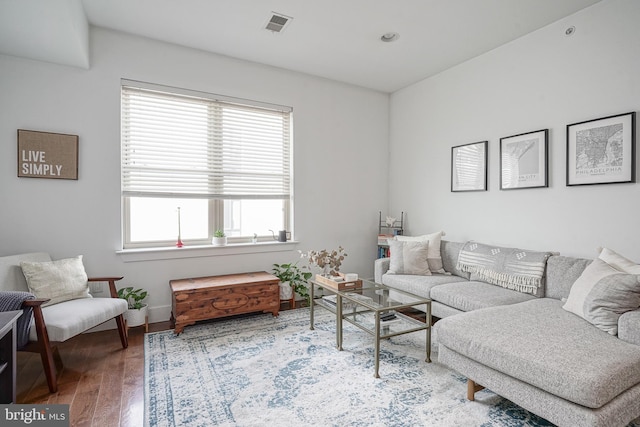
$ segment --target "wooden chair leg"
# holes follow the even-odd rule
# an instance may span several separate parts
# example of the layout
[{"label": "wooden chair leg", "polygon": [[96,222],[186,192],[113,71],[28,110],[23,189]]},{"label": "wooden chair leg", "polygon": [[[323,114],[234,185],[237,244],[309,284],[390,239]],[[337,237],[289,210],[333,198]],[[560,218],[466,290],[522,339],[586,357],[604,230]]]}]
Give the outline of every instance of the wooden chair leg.
[{"label": "wooden chair leg", "polygon": [[44,320],[43,314],[40,306],[36,307],[35,306],[33,311],[38,340],[38,346],[42,361],[45,374],[50,392],[53,393],[57,392],[57,380],[56,367],[54,362],[53,351],[49,340],[48,333]]},{"label": "wooden chair leg", "polygon": [[128,346],[128,336],[126,324],[123,315],[120,315],[115,318],[116,320],[118,330],[123,348],[127,348]]},{"label": "wooden chair leg", "polygon": [[484,386],[477,384],[472,380],[468,378],[467,385],[467,399],[471,401],[475,401],[475,393],[479,391],[484,389]]}]

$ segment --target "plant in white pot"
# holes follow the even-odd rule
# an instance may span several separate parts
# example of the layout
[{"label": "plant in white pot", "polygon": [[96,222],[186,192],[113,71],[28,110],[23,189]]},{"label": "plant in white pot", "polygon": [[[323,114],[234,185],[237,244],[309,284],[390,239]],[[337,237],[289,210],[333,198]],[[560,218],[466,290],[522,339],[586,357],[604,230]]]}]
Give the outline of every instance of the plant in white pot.
[{"label": "plant in white pot", "polygon": [[273,273],[280,281],[280,299],[294,301],[295,293],[303,297],[308,304],[310,303],[310,299],[307,286],[307,280],[311,278],[312,273],[307,271],[302,271],[304,267],[300,267],[295,263],[287,263],[283,264],[273,264]]},{"label": "plant in white pot", "polygon": [[227,243],[227,239],[226,235],[222,229],[217,229],[214,233],[214,235],[212,241],[212,245],[217,246],[225,246]]},{"label": "plant in white pot", "polygon": [[147,324],[148,305],[141,302],[147,297],[148,292],[142,289],[135,289],[132,287],[125,287],[118,290],[118,297],[127,301],[128,305],[128,310],[124,314],[127,323],[127,327],[133,327]]}]

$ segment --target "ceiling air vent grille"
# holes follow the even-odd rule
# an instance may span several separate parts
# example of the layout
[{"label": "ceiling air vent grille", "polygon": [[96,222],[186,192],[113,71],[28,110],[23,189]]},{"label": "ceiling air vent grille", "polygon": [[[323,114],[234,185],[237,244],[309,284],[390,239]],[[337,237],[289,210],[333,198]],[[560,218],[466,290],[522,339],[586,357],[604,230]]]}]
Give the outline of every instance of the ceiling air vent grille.
[{"label": "ceiling air vent grille", "polygon": [[273,13],[269,19],[265,27],[266,30],[273,32],[278,33],[282,32],[292,19],[292,18],[281,14]]}]

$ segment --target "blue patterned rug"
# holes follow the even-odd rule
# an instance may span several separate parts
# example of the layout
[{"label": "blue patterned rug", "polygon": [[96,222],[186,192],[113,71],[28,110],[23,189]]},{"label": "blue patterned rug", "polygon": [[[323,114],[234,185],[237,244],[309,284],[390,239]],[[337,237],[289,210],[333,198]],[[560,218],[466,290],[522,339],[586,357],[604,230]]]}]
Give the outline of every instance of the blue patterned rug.
[{"label": "blue patterned rug", "polygon": [[380,379],[374,378],[372,337],[350,325],[345,326],[343,352],[335,349],[335,318],[325,310],[318,308],[315,331],[309,330],[309,309],[283,311],[278,318],[265,314],[190,326],[177,338],[171,331],[146,334],[145,342],[145,426],[404,426],[551,426],[553,425],[487,390],[476,393],[476,402],[466,400],[466,379],[437,363],[437,352],[432,353],[433,364],[424,363],[424,333],[414,333],[392,338],[381,343]]}]

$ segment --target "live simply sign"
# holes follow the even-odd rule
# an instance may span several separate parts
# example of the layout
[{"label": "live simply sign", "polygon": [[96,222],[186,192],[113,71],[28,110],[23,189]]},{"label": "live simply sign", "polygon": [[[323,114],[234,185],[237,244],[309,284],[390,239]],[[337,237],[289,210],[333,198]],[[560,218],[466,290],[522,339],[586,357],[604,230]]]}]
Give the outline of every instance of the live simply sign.
[{"label": "live simply sign", "polygon": [[18,177],[30,177],[56,179],[78,179],[78,136],[25,130],[18,130]]}]

